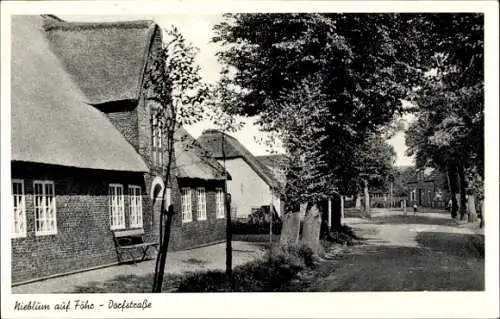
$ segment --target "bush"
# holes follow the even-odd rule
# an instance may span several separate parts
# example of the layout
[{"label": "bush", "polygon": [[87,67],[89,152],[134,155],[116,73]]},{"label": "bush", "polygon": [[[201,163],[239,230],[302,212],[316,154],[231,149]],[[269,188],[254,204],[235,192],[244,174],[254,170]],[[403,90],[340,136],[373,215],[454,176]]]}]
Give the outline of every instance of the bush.
[{"label": "bush", "polygon": [[362,240],[350,227],[344,224],[339,227],[339,228],[331,230],[328,235],[325,239],[330,242],[349,245],[352,245],[356,243],[356,241]]},{"label": "bush", "polygon": [[223,271],[212,271],[201,273],[195,273],[185,278],[179,286],[178,292],[218,292],[227,291],[250,292],[265,292],[280,291],[284,285],[294,278],[301,271],[305,269],[314,267],[315,263],[315,257],[312,250],[304,245],[299,246],[280,246],[269,249],[264,259],[248,263],[244,265],[236,267],[233,271],[233,280],[232,285],[227,279]]}]

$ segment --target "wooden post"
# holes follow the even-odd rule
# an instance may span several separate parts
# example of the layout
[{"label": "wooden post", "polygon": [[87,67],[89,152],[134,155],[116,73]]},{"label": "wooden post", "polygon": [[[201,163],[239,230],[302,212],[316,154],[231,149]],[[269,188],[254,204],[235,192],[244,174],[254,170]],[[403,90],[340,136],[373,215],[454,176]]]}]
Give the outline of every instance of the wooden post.
[{"label": "wooden post", "polygon": [[332,215],[331,198],[329,198],[328,201],[328,230],[330,230],[331,229]]},{"label": "wooden post", "polygon": [[394,205],[393,204],[394,200],[393,199],[393,183],[391,180],[390,187],[390,206],[392,209]]},{"label": "wooden post", "polygon": [[231,283],[232,281],[232,233],[231,210],[231,195],[227,192],[225,196],[226,219],[226,274]]}]

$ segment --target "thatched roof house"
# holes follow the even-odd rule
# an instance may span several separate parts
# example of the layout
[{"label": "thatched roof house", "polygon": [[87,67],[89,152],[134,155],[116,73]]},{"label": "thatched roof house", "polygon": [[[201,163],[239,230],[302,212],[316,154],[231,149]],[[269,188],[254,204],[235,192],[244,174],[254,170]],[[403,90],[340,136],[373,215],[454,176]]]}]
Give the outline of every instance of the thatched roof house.
[{"label": "thatched roof house", "polygon": [[39,16],[13,16],[12,21],[12,45],[11,94],[12,160],[69,166],[73,167],[99,169],[144,172],[149,169],[141,157],[107,118],[104,114],[87,103],[88,98],[81,88],[68,73],[58,55],[53,51],[44,29],[45,19]]},{"label": "thatched roof house", "polygon": [[[146,247],[152,249],[159,243],[161,205],[159,189],[166,195],[164,203],[174,208],[169,249],[178,250],[223,241],[225,237],[225,217],[224,192],[227,175],[223,167],[206,153],[183,128],[176,131],[175,155],[169,181],[165,183],[167,158],[164,132],[154,120],[154,108],[143,92],[145,71],[162,45],[161,32],[158,25],[150,21],[98,23],[67,22],[53,16],[13,16],[12,21],[11,107],[12,147],[11,175],[12,189],[12,282],[16,284],[120,263],[123,257],[147,256]],[[120,247],[121,243],[133,243],[132,247]],[[123,256],[123,249],[133,253]]]},{"label": "thatched roof house", "polygon": [[233,199],[232,203],[233,215],[238,218],[247,218],[249,214],[263,207],[268,207],[273,206],[277,213],[281,215],[282,205],[280,190],[281,185],[271,169],[262,163],[235,138],[218,130],[206,130],[198,139],[199,144],[221,163],[225,161],[226,169],[231,176],[231,180],[227,182],[227,189],[231,194]]}]

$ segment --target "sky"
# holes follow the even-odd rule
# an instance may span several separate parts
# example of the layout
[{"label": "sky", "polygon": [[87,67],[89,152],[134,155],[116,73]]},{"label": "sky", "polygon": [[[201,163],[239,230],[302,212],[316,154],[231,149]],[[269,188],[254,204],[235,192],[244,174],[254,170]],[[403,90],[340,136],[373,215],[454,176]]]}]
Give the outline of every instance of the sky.
[{"label": "sky", "polygon": [[[205,81],[214,83],[218,80],[221,67],[216,57],[216,53],[219,48],[217,44],[211,43],[211,39],[213,32],[211,28],[223,18],[220,14],[173,14],[169,15],[132,16],[128,15],[112,16],[99,15],[89,16],[64,15],[59,17],[69,21],[94,21],[98,22],[124,20],[153,20],[163,28],[169,28],[172,24],[176,26],[186,39],[199,49],[197,61],[201,68],[200,72]],[[243,128],[239,131],[231,134],[241,142],[249,151],[255,155],[264,155],[269,154],[269,149],[257,141],[265,137],[265,133],[260,132],[257,126],[253,125],[254,119],[247,119]],[[404,132],[399,132],[387,142],[393,146],[397,154],[396,165],[400,166],[413,164],[413,159],[405,155],[406,148],[405,143]],[[206,129],[216,128],[209,120],[205,120],[186,127],[187,131],[196,138]],[[275,148],[274,152],[282,152],[281,148]],[[411,122],[411,117],[405,119]]]}]

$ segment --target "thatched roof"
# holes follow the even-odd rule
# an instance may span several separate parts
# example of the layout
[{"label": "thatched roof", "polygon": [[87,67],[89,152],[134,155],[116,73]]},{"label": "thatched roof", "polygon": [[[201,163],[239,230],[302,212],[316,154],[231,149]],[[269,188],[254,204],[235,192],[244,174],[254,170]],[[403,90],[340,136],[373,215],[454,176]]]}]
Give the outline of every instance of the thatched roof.
[{"label": "thatched roof", "polygon": [[216,159],[223,159],[223,150],[227,159],[236,158],[241,158],[272,188],[278,188],[279,184],[271,171],[252,154],[235,138],[217,130],[206,130],[198,139],[198,141],[202,147],[210,152]]},{"label": "thatched roof", "polygon": [[129,100],[137,100],[141,91],[146,62],[154,36],[160,34],[158,26],[152,21],[136,21],[99,23],[77,22],[68,22],[52,17],[46,17],[44,25],[47,37],[50,41],[52,51],[58,56],[76,84],[80,87],[87,98],[86,102],[93,105],[105,103],[110,101]]},{"label": "thatched roof", "polygon": [[287,160],[286,155],[282,154],[275,154],[271,155],[255,156],[262,164],[269,168],[269,170],[274,176],[275,180],[279,182],[281,187],[283,188],[286,182],[286,177],[284,173],[284,169],[285,169],[287,164]]},{"label": "thatched roof", "polygon": [[66,71],[60,60],[50,48],[43,26],[43,18],[39,16],[12,16],[11,104],[12,114],[12,160],[42,163],[84,168],[142,172],[149,170],[141,157],[113,125],[104,114],[92,106],[84,102],[88,99]]},{"label": "thatched roof", "polygon": [[273,155],[268,155],[256,156],[256,158],[268,167],[273,168],[280,168],[284,166],[286,162],[286,156],[283,154],[271,154]]},{"label": "thatched roof", "polygon": [[201,146],[184,128],[181,128],[176,131],[175,138],[176,176],[179,178],[186,178],[208,180],[217,180],[230,179],[229,174],[225,173],[224,168],[219,164],[215,158],[211,157],[210,153],[205,150]]}]

